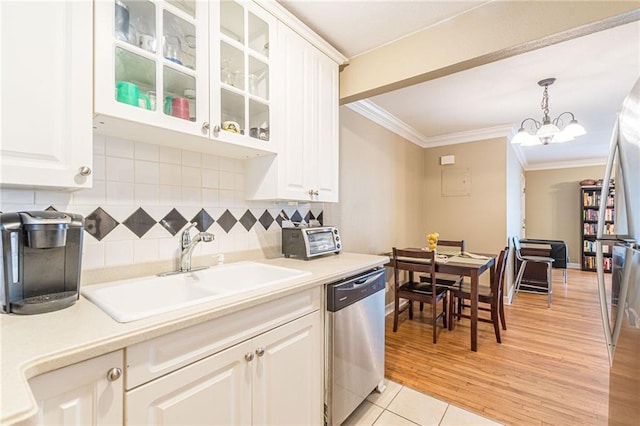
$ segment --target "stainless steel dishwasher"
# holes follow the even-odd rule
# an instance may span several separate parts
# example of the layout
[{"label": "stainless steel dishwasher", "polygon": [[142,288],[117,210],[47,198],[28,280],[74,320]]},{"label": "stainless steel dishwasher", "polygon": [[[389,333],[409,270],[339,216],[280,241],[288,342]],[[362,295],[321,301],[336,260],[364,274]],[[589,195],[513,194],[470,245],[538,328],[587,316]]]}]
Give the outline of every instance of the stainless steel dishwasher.
[{"label": "stainless steel dishwasher", "polygon": [[326,345],[327,349],[325,387],[325,423],[331,426],[341,424],[373,390],[384,391],[385,291],[385,268],[380,268],[337,282],[327,285]]}]

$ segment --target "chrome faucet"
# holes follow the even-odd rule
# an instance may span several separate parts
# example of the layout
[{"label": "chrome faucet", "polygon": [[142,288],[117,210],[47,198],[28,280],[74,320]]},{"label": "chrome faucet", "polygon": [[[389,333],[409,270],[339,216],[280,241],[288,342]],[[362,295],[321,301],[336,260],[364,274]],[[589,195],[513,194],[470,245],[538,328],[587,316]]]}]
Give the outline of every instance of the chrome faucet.
[{"label": "chrome faucet", "polygon": [[[188,272],[193,270],[191,266],[191,258],[194,248],[201,242],[209,242],[213,241],[215,237],[213,234],[206,232],[199,232],[192,240],[190,232],[191,228],[196,226],[198,222],[193,222],[182,232],[181,239],[180,268],[180,272]],[[200,270],[205,268],[196,268]]]}]

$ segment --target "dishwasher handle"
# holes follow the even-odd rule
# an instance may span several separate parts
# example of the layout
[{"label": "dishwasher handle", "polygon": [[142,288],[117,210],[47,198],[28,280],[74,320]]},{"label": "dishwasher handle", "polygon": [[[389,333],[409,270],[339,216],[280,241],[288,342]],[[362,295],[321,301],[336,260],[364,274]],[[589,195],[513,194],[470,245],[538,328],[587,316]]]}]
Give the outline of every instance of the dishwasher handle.
[{"label": "dishwasher handle", "polygon": [[335,312],[369,296],[385,288],[386,274],[386,269],[379,269],[365,275],[358,276],[339,282],[327,285],[327,310],[330,312]]}]

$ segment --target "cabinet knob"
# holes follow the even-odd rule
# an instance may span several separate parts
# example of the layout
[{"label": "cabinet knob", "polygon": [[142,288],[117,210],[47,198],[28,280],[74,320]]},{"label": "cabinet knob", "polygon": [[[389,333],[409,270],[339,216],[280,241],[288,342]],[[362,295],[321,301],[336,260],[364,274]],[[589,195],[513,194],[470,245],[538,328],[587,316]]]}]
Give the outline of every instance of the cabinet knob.
[{"label": "cabinet knob", "polygon": [[108,370],[107,375],[107,379],[112,382],[117,380],[121,377],[122,373],[122,369],[115,367]]},{"label": "cabinet knob", "polygon": [[210,129],[210,123],[206,122],[204,122],[201,129],[203,134],[207,135]]},{"label": "cabinet knob", "polygon": [[92,171],[90,167],[84,166],[79,168],[79,174],[83,176],[87,176],[91,175]]},{"label": "cabinet knob", "polygon": [[265,349],[261,347],[258,347],[255,352],[258,357],[262,357],[264,355],[265,351]]},{"label": "cabinet knob", "polygon": [[213,127],[213,132],[215,133],[219,133],[221,131],[221,127],[218,125],[217,125]]},{"label": "cabinet knob", "polygon": [[317,196],[319,195],[319,191],[318,190],[314,190],[312,189],[308,191],[309,195],[313,197],[313,196]]},{"label": "cabinet knob", "polygon": [[249,362],[253,360],[254,358],[254,354],[251,352],[249,352],[245,354],[245,360]]}]

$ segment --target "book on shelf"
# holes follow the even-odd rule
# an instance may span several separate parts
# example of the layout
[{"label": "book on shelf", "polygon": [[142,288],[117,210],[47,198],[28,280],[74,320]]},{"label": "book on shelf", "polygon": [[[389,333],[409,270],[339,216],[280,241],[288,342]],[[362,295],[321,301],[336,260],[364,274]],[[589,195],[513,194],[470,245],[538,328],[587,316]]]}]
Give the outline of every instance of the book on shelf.
[{"label": "book on shelf", "polygon": [[[584,240],[583,243],[583,251],[586,253],[595,253],[596,251],[596,241]],[[607,245],[603,245],[602,249],[604,254],[610,254],[611,252],[611,246]]]}]

